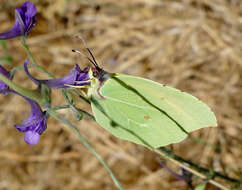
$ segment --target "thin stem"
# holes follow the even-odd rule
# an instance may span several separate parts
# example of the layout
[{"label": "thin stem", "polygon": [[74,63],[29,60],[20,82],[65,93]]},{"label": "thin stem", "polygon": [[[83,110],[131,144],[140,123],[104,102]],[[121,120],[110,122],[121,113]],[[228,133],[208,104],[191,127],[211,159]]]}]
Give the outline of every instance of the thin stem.
[{"label": "thin stem", "polygon": [[103,159],[95,150],[80,133],[77,127],[72,123],[68,120],[62,117],[56,112],[52,109],[47,109],[48,113],[54,117],[56,119],[62,122],[71,128],[75,133],[78,137],[81,142],[93,153],[102,164],[108,172],[112,179],[114,183],[120,190],[124,190],[122,186],[117,179],[110,168],[109,167],[105,162]]},{"label": "thin stem", "polygon": [[95,121],[96,121],[94,116],[83,110],[79,109],[77,110],[80,111],[83,115],[84,116],[89,119]]},{"label": "thin stem", "polygon": [[[79,113],[91,120],[95,121],[95,120],[94,116],[83,110],[75,107],[75,104],[68,98],[72,98],[71,93],[70,95],[66,89],[62,89],[62,93],[66,102],[71,106],[69,107],[74,109]],[[82,97],[81,95],[80,97]]]},{"label": "thin stem", "polygon": [[29,49],[28,45],[26,44],[26,40],[25,38],[27,37],[22,36],[21,41],[22,44],[26,52],[34,67],[35,67],[41,71],[46,74],[51,78],[53,78],[55,77],[41,66],[37,64],[30,50]]},{"label": "thin stem", "polygon": [[[14,73],[18,71],[23,71],[24,70],[24,66],[17,66],[15,67],[10,71]],[[32,65],[28,65],[28,68],[33,68],[36,66]]]},{"label": "thin stem", "polygon": [[55,111],[57,110],[70,108],[70,105],[59,105],[61,106],[57,106],[50,108]]},{"label": "thin stem", "polygon": [[76,96],[77,96],[83,100],[88,104],[90,105],[90,101],[86,98],[81,95],[79,95],[81,94],[77,92],[76,89],[70,89],[70,92],[74,94]]},{"label": "thin stem", "polygon": [[[190,161],[183,159],[183,158],[176,155],[171,151],[166,148],[162,147],[158,149],[170,157],[173,158],[178,161],[186,163],[191,167],[192,167],[198,171],[205,174],[206,175],[212,174],[211,173],[211,169],[209,169],[201,167],[194,163]],[[212,172],[212,173],[214,177],[218,177],[222,179],[226,180],[233,183],[242,183],[242,180],[238,180],[238,179],[231,178],[220,173],[215,171]]]},{"label": "thin stem", "polygon": [[8,49],[7,46],[6,41],[4,40],[0,40],[1,45],[5,54],[6,54],[6,57],[1,58],[1,61],[4,61],[11,65],[14,65],[13,60],[11,54],[10,54]]},{"label": "thin stem", "polygon": [[20,86],[19,86],[4,76],[5,75],[0,74],[0,80],[7,84],[10,88],[19,93],[39,103],[40,104],[42,104],[43,101],[39,92],[37,91],[29,90]]},{"label": "thin stem", "polygon": [[[203,174],[195,169],[192,168],[181,162],[180,162],[174,158],[169,154],[165,153],[167,152],[162,150],[166,150],[168,149],[160,148],[158,149],[157,149],[152,150],[161,156],[166,159],[183,168],[193,174],[203,179],[207,179],[208,177],[204,174]],[[212,179],[208,179],[208,182],[219,188],[223,190],[229,190],[228,188]],[[172,154],[174,155],[173,152]]]}]

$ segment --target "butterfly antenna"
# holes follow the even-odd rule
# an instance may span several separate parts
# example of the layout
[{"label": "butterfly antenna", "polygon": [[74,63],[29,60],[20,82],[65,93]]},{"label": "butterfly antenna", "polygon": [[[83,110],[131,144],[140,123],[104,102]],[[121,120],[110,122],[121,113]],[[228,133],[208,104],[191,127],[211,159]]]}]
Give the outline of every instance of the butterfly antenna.
[{"label": "butterfly antenna", "polygon": [[78,50],[74,49],[72,49],[72,52],[78,53],[89,60],[93,65],[96,65],[96,63],[92,61],[94,60],[91,59],[86,55],[82,52]]},{"label": "butterfly antenna", "polygon": [[[92,61],[91,61],[94,66],[98,69],[101,69],[98,64],[94,56],[91,51],[86,42],[82,36],[79,35],[75,37],[79,39],[82,41],[82,42],[85,48],[86,48],[92,59]],[[91,59],[89,58],[88,58],[89,60]]]}]

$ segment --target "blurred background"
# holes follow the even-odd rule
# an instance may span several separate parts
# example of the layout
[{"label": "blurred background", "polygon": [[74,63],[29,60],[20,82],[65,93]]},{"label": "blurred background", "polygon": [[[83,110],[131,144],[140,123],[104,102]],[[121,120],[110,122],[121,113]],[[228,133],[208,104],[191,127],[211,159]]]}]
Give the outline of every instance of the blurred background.
[{"label": "blurred background", "polygon": [[[177,1],[165,0],[55,0],[33,0],[37,7],[38,13],[37,17],[38,23],[28,37],[27,42],[38,63],[57,77],[64,76],[77,62],[82,69],[89,64],[87,60],[79,55],[72,52],[72,49],[83,49],[82,42],[74,37],[80,34],[84,37],[99,63],[107,71],[125,73],[148,78],[190,93],[197,97],[209,105],[216,114],[218,122],[218,128],[209,128],[197,131],[181,143],[168,146],[174,153],[205,167],[213,169],[234,178],[240,178],[242,166],[242,143],[241,139],[242,119],[242,2],[238,0],[181,0]],[[24,143],[24,134],[17,131],[13,126],[22,121],[28,116],[29,110],[27,103],[20,97],[12,95],[0,96],[0,190],[10,189],[41,190],[75,189],[82,190],[107,190],[116,189],[109,175],[96,158],[80,143],[75,135],[65,126],[52,118],[48,120],[48,128],[41,137],[39,144],[35,146],[30,146]],[[88,139],[90,144],[100,153],[127,190],[189,189],[187,185],[171,176],[157,161],[157,155],[145,148],[116,138],[92,121],[85,119],[77,123],[82,135]],[[21,6],[24,1],[0,0],[0,32],[8,30],[14,24],[14,9]],[[6,41],[15,65],[22,65],[27,56],[18,38]],[[21,71],[16,74],[14,81],[27,88],[36,88]],[[53,91],[53,105],[63,105],[63,99],[58,91]],[[89,106],[84,102],[80,100],[79,107],[91,113]],[[38,78],[47,78],[35,69],[31,69],[31,73]],[[70,111],[65,110],[61,111],[63,117],[72,118]],[[180,169],[167,161],[167,166],[178,173]],[[0,62],[10,70],[13,66]],[[194,184],[203,182],[196,177]],[[219,181],[225,185],[229,187],[228,181]],[[1,48],[0,56],[5,56],[4,52]],[[213,185],[206,189],[216,189]]]}]

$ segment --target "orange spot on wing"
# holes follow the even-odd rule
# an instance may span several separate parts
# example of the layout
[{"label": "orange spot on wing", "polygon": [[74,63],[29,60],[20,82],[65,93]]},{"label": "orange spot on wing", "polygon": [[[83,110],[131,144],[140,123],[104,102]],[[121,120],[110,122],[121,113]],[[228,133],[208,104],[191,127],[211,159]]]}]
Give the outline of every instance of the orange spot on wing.
[{"label": "orange spot on wing", "polygon": [[144,115],[144,119],[149,120],[150,118],[150,117],[146,115],[145,117]]}]

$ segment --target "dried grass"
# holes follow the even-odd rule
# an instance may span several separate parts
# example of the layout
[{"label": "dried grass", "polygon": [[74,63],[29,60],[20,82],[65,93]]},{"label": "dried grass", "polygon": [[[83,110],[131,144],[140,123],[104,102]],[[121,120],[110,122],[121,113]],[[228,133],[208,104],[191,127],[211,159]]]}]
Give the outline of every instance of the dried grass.
[{"label": "dried grass", "polygon": [[[232,177],[240,178],[242,166],[242,144],[241,140],[242,120],[242,17],[242,3],[238,0],[204,0],[200,1],[190,0],[173,1],[143,0],[127,0],[117,1],[113,0],[73,1],[62,0],[56,1],[45,0],[37,2],[38,12],[38,24],[29,37],[28,42],[38,62],[56,76],[63,76],[77,62],[82,68],[88,64],[86,60],[72,53],[71,49],[81,49],[81,43],[72,37],[81,33],[93,51],[98,61],[106,70],[114,72],[121,72],[144,77],[175,87],[193,94],[211,106],[217,117],[219,126],[218,128],[200,130],[192,134],[192,136],[181,143],[171,146],[175,153],[208,168],[213,168]],[[14,96],[0,97],[0,128],[0,189],[26,189],[79,189],[83,190],[98,189],[115,189],[114,185],[104,168],[97,160],[64,125],[51,118],[48,123],[48,130],[42,135],[40,143],[32,148],[23,142],[23,136],[12,127],[16,123],[22,121],[28,113],[25,102],[20,98]],[[155,154],[142,147],[115,138],[96,124],[88,120],[84,120],[78,123],[81,132],[104,158],[127,190],[157,189],[185,189],[189,188],[182,182],[178,181],[171,176],[157,163]],[[5,1],[0,3],[0,12],[1,32],[12,26],[13,21],[13,9],[24,1]],[[17,65],[22,65],[26,55],[16,38],[8,42],[14,60]],[[18,73],[15,81],[27,87],[34,87],[22,73]],[[55,92],[54,105],[62,104],[63,99]],[[71,113],[67,111],[62,111],[63,116],[71,118]],[[80,107],[90,111],[88,107],[84,102],[80,102]],[[168,162],[168,166],[176,171],[180,170]],[[38,72],[33,71],[39,77],[46,77]],[[221,181],[224,185],[230,186],[227,182]]]}]

